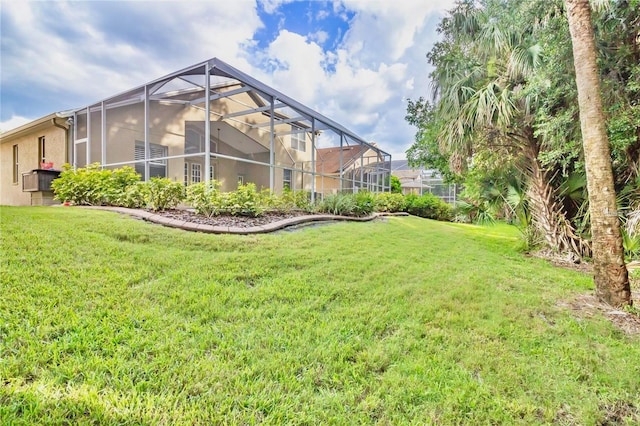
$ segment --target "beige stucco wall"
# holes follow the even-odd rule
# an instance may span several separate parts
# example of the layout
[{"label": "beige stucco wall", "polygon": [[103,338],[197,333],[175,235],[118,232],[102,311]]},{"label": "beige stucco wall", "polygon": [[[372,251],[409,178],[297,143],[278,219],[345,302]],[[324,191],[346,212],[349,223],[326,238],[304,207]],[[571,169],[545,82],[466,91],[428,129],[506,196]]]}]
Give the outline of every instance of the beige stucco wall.
[{"label": "beige stucco wall", "polygon": [[[221,142],[217,144],[217,153],[229,156],[244,158],[269,164],[270,131],[268,127],[252,127],[237,120],[215,121],[216,112],[223,114],[247,109],[247,105],[251,105],[252,99],[247,95],[235,102],[225,99],[216,100],[211,104],[212,118],[210,127],[212,140],[216,141],[219,134]],[[167,147],[167,156],[177,156],[184,155],[186,126],[186,122],[201,122],[204,130],[205,113],[202,109],[188,106],[152,101],[149,112],[149,142]],[[114,108],[106,108],[106,164],[119,163],[133,161],[135,142],[144,140],[144,104],[140,103]],[[245,183],[252,182],[260,189],[269,188],[269,167],[223,158],[218,158],[214,155],[211,161],[215,171],[215,178],[222,183],[222,191],[236,190],[239,176],[243,176]],[[294,168],[311,159],[311,139],[307,136],[307,148],[305,152],[290,149],[291,139],[288,135],[274,138],[276,163],[279,167]],[[101,162],[102,131],[100,111],[93,111],[91,115],[90,132],[91,162]],[[167,177],[176,181],[184,181],[184,163],[200,163],[202,167],[202,180],[205,174],[203,156],[167,159]],[[294,172],[296,189],[310,189],[311,178],[302,179],[302,173]],[[258,113],[242,117],[243,121],[258,123],[268,121],[268,117]],[[248,155],[234,148],[243,144],[251,146],[264,152]],[[275,170],[275,190],[282,190],[283,173],[281,168]],[[291,129],[289,124],[276,126],[276,132],[285,132]],[[85,165],[85,158],[79,158],[77,165]],[[85,128],[85,120],[83,115],[78,121]],[[79,131],[79,136],[85,135]]]},{"label": "beige stucco wall", "polygon": [[[22,174],[38,168],[40,164],[38,144],[38,138],[45,136],[45,158],[47,162],[54,162],[54,168],[61,168],[66,161],[66,131],[55,126],[48,121],[26,130],[15,136],[3,137],[0,144],[0,205],[31,205],[31,193],[22,191]],[[13,148],[16,144],[18,148],[18,182],[13,184]]]}]

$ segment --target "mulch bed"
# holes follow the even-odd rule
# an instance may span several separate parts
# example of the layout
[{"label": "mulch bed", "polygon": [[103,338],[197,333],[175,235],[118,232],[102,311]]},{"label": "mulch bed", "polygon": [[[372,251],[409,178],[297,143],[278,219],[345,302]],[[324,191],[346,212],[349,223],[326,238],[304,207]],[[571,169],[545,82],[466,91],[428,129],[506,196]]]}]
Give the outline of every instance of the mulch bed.
[{"label": "mulch bed", "polygon": [[224,215],[209,217],[198,214],[190,210],[168,210],[160,212],[152,212],[156,214],[173,219],[205,225],[229,227],[247,228],[251,227],[260,226],[279,221],[296,217],[313,215],[314,214],[303,211],[290,211],[285,213],[275,212],[265,212],[262,216],[258,217]]}]

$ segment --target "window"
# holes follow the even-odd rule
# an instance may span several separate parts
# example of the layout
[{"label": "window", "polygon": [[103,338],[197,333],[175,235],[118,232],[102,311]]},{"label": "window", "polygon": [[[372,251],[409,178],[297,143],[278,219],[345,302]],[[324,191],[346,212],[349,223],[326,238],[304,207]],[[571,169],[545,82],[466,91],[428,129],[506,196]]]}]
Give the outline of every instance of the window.
[{"label": "window", "polygon": [[[197,183],[202,181],[201,173],[202,165],[198,163],[192,163],[184,162],[184,185],[186,186],[192,183]],[[215,170],[212,164],[209,169],[209,179],[212,180],[214,179],[214,174]]]},{"label": "window", "polygon": [[45,136],[42,136],[38,138],[38,162],[41,163],[45,163],[46,161],[46,154],[45,147],[46,143]]},{"label": "window", "polygon": [[[168,148],[165,146],[158,144],[150,143],[149,146],[150,150],[149,173],[150,174],[149,178],[154,177],[166,177],[167,173],[167,161],[164,159],[157,159],[159,158],[167,156]],[[134,151],[134,160],[139,161],[145,160],[145,145],[143,141],[136,141]],[[137,162],[135,165],[135,171],[144,177],[144,162]]]},{"label": "window", "polygon": [[13,163],[12,161],[13,168],[12,183],[14,184],[18,184],[19,176],[18,149],[18,145],[13,145]]},{"label": "window", "polygon": [[293,174],[291,169],[283,169],[283,188],[286,189],[292,189],[292,176]]},{"label": "window", "polygon": [[238,183],[239,187],[240,185],[244,185],[244,176],[242,175],[238,175]]},{"label": "window", "polygon": [[[197,130],[197,127],[187,122],[187,127],[185,131],[185,154],[205,153],[204,136],[203,131]],[[217,149],[217,145],[213,138],[213,132],[210,136],[210,152],[215,153]]]},{"label": "window", "polygon": [[306,152],[306,133],[299,129],[293,128],[291,130],[298,133],[291,133],[291,148],[300,151]]},{"label": "window", "polygon": [[201,164],[197,163],[191,163],[191,183],[197,183],[201,182]]}]

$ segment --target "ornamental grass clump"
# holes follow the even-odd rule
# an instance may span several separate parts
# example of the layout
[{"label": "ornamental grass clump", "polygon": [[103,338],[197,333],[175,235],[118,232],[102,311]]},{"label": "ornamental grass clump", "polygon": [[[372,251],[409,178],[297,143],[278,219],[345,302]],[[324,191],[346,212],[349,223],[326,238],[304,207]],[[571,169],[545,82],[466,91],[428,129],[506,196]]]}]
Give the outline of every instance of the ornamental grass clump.
[{"label": "ornamental grass clump", "polygon": [[329,195],[323,199],[317,208],[321,212],[336,215],[353,216],[356,209],[356,203],[353,194],[338,193]]}]

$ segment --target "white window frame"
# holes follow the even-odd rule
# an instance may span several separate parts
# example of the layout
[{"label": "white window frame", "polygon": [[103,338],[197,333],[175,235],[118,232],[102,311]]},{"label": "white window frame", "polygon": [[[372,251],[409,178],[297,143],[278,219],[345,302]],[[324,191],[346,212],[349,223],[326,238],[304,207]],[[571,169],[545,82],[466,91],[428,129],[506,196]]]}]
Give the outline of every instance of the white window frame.
[{"label": "white window frame", "polygon": [[38,155],[39,157],[38,164],[47,162],[46,161],[46,150],[45,152],[46,146],[46,138],[45,136],[41,136],[39,137],[38,138]]},{"label": "white window frame", "polygon": [[[168,173],[167,160],[160,157],[167,157],[168,153],[168,146],[154,143],[149,143],[150,154],[149,165],[151,166],[164,168],[164,177],[167,177]],[[136,140],[134,144],[134,157],[135,163],[133,168],[142,166],[144,171],[145,150],[144,141]],[[143,171],[142,175],[144,180],[145,176]],[[137,173],[141,173],[138,169]]]},{"label": "white window frame", "polygon": [[291,141],[290,145],[292,149],[303,152],[306,152],[306,132],[300,130],[296,128],[292,128],[292,133],[290,137]]},{"label": "white window frame", "polygon": [[202,165],[199,163],[194,163],[191,163],[191,183],[198,183],[202,181]]},{"label": "white window frame", "polygon": [[12,148],[13,162],[13,167],[12,183],[16,186],[19,182],[19,147],[16,143]]},{"label": "white window frame", "polygon": [[[285,169],[287,168],[283,169],[283,189],[287,188],[291,190],[293,190],[293,176],[294,174],[292,169]],[[287,175],[288,173],[288,177],[287,179]]]}]

